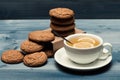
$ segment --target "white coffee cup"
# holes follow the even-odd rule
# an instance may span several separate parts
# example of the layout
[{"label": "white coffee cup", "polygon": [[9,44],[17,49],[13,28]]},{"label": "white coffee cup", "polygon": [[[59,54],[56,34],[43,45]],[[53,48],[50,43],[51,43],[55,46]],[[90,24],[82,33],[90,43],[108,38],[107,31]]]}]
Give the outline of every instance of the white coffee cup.
[{"label": "white coffee cup", "polygon": [[[69,59],[76,63],[81,64],[87,64],[93,62],[98,59],[99,59],[103,60],[108,58],[111,54],[112,50],[112,45],[109,43],[103,43],[103,39],[100,37],[96,35],[92,34],[91,34],[85,33],[87,34],[75,34],[67,36],[66,39],[69,40],[76,37],[86,36],[87,37],[92,37],[98,40],[99,42],[99,44],[97,46],[89,48],[78,48],[68,45],[67,41],[65,39],[64,42],[64,47],[67,55]],[[103,52],[104,48],[106,51],[107,52]]]}]

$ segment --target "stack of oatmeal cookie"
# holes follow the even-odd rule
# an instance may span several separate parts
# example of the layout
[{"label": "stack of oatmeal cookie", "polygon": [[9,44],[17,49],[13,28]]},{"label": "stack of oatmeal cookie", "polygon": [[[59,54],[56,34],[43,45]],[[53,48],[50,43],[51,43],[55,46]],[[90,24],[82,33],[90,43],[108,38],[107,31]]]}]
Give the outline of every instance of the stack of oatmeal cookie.
[{"label": "stack of oatmeal cookie", "polygon": [[40,30],[36,30],[38,31],[33,31],[28,34],[28,39],[23,41],[20,46],[21,51],[17,50],[8,50],[3,52],[1,58],[2,61],[6,63],[14,64],[15,63],[19,63],[23,61],[23,63],[27,66],[35,67],[36,66],[40,66],[44,64],[46,62],[49,57],[53,57],[54,53],[53,52],[53,47],[51,41],[52,41],[56,38],[55,37],[53,33],[50,32],[52,31]]},{"label": "stack of oatmeal cookie", "polygon": [[28,38],[29,40],[35,43],[40,45],[41,44],[43,46],[42,51],[44,51],[48,57],[53,57],[53,46],[51,42],[55,39],[55,37],[53,33],[50,32],[52,31],[44,30],[37,30],[39,31],[34,31],[29,33]]},{"label": "stack of oatmeal cookie", "polygon": [[30,32],[28,35],[28,40],[23,41],[21,44],[20,49],[26,54],[23,60],[24,64],[28,66],[37,66],[41,65],[46,62],[46,61],[48,57],[52,57],[54,55],[53,52],[53,47],[51,41],[52,41],[56,38],[55,37],[53,33],[50,32],[52,31],[38,30],[36,31]]},{"label": "stack of oatmeal cookie", "polygon": [[74,15],[74,11],[68,8],[53,8],[55,9],[51,9],[49,12],[51,22],[50,25],[51,29],[55,31],[63,36],[68,36],[68,35],[76,33],[75,32],[75,25],[74,20],[75,22]]}]

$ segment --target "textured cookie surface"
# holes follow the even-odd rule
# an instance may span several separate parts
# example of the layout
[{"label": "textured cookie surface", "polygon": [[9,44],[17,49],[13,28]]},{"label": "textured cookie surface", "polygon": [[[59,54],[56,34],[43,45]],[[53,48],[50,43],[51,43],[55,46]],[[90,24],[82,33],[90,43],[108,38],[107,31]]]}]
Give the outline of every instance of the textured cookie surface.
[{"label": "textured cookie surface", "polygon": [[6,63],[12,63],[10,64],[14,63],[12,64],[16,63],[19,63],[23,61],[24,56],[20,51],[16,50],[8,50],[4,52],[3,51],[1,58],[2,61]]},{"label": "textured cookie surface", "polygon": [[67,25],[63,26],[57,25],[51,23],[50,26],[52,30],[59,31],[69,31],[74,29],[75,28],[75,24]]},{"label": "textured cookie surface", "polygon": [[23,51],[27,53],[31,53],[39,51],[44,48],[43,47],[43,46],[34,42],[27,40],[26,40],[22,42],[20,47],[22,51]]},{"label": "textured cookie surface", "polygon": [[[69,31],[65,31],[57,32],[57,33],[64,37],[66,37],[67,36],[75,33],[75,29]],[[57,35],[56,34],[56,36],[57,36]]]},{"label": "textured cookie surface", "polygon": [[66,19],[60,19],[53,17],[50,18],[52,24],[53,23],[59,25],[68,25],[73,24],[75,20],[74,17]]},{"label": "textured cookie surface", "polygon": [[47,55],[43,52],[35,52],[37,53],[28,54],[24,57],[23,61],[25,65],[32,67],[40,66],[44,64],[47,60]]},{"label": "textured cookie surface", "polygon": [[73,10],[72,10],[68,8],[53,8],[55,9],[51,9],[49,12],[49,15],[53,17],[63,19],[70,18],[74,16],[74,14]]},{"label": "textured cookie surface", "polygon": [[50,32],[52,31],[45,31],[37,30],[39,31],[34,31],[29,33],[28,38],[33,41],[38,42],[49,42],[54,40],[55,38],[54,34],[52,33]]}]

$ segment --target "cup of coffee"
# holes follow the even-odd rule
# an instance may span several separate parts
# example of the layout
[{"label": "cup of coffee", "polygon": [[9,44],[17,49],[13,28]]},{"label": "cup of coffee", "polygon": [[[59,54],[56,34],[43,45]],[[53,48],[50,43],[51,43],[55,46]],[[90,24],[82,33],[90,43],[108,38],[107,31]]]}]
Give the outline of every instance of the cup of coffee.
[{"label": "cup of coffee", "polygon": [[[85,33],[87,34],[76,34],[70,35],[67,37],[65,38],[71,42],[72,43],[70,43],[65,40],[64,41],[64,47],[67,55],[70,60],[76,63],[83,64],[87,64],[93,62],[98,59],[107,59],[109,55],[110,57],[112,50],[112,45],[109,43],[104,43],[102,38],[96,35],[92,34]],[[106,51],[107,52],[103,52],[104,48]]]}]

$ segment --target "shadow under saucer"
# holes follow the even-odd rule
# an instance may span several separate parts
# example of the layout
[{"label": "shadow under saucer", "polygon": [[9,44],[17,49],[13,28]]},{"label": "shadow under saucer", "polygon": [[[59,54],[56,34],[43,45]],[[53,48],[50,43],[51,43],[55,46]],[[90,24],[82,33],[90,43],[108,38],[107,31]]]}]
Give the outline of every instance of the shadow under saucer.
[{"label": "shadow under saucer", "polygon": [[112,62],[109,63],[109,64],[103,67],[97,69],[87,70],[79,70],[67,68],[63,66],[59,65],[61,64],[55,63],[55,65],[59,71],[61,71],[69,74],[78,75],[94,75],[103,73],[107,71],[111,68]]}]

